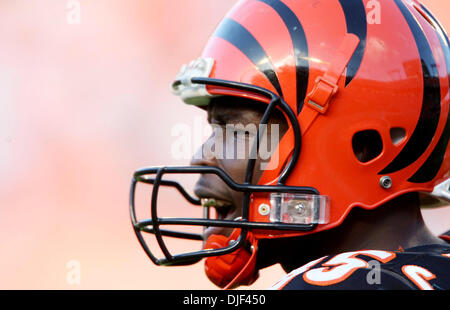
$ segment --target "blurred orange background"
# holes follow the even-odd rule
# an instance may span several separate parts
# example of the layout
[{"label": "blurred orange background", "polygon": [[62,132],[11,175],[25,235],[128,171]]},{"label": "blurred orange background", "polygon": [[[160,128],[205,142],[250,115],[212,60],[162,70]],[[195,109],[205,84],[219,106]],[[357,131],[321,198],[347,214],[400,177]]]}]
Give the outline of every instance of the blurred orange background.
[{"label": "blurred orange background", "polygon": [[[198,57],[207,39],[235,0],[81,0],[77,1],[27,0],[5,0],[0,2],[0,37],[2,41],[0,52],[0,208],[0,275],[0,289],[216,289],[203,274],[203,265],[169,268],[155,267],[148,259],[135,238],[130,222],[128,210],[128,194],[131,177],[136,168],[152,165],[185,165],[190,161],[171,159],[171,128],[178,123],[190,124],[190,120],[204,115],[200,110],[186,106],[170,94],[169,86],[182,64]],[[435,234],[448,230],[450,208],[424,211],[425,220]],[[441,0],[423,0],[424,4],[440,19],[446,29],[450,29],[450,2]],[[262,271],[262,277],[251,289],[266,289],[284,274],[279,266]],[[80,264],[80,284],[68,282],[73,260]],[[79,4],[80,20],[74,23],[72,13]]]}]

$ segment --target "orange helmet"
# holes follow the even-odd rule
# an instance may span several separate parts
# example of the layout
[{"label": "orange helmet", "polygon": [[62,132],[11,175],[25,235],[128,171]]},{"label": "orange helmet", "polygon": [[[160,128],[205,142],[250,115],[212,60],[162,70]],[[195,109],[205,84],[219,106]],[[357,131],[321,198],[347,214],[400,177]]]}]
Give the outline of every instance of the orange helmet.
[{"label": "orange helmet", "polygon": [[[450,123],[449,112],[450,44],[445,31],[436,19],[418,0],[375,1],[371,0],[333,1],[291,0],[242,0],[232,9],[215,31],[200,58],[183,68],[173,85],[173,91],[187,103],[199,106],[207,105],[213,96],[239,96],[267,103],[265,120],[274,108],[282,109],[289,122],[289,129],[278,145],[278,156],[268,164],[278,168],[265,171],[257,183],[236,184],[222,171],[213,167],[164,167],[138,170],[133,177],[131,205],[133,225],[142,244],[141,231],[154,232],[166,256],[158,260],[142,245],[156,264],[175,264],[210,256],[206,263],[210,278],[219,285],[229,287],[251,283],[255,277],[253,260],[260,239],[300,236],[330,229],[340,225],[353,207],[373,209],[400,195],[411,192],[425,193],[448,200],[450,168],[449,154]],[[190,196],[175,182],[161,180],[166,173],[215,173],[231,188],[245,193],[243,217],[231,223],[210,219],[187,221],[157,218],[155,197],[151,220],[137,221],[134,212],[134,187],[137,182],[152,183],[154,196],[160,185],[175,186],[192,204],[200,204],[199,200]],[[238,241],[229,246],[229,240],[210,241],[214,246],[195,253],[173,256],[165,248],[162,236],[184,237],[159,229],[163,224],[211,225],[233,227],[239,236]],[[242,260],[228,258],[248,244],[252,245]],[[247,171],[253,171],[254,161],[250,160]]]}]

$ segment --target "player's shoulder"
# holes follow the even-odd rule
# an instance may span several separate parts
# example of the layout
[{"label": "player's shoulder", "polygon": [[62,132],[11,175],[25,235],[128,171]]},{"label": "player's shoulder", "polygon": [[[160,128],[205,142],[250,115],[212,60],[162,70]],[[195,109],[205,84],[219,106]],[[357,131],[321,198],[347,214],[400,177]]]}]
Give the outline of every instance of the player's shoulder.
[{"label": "player's shoulder", "polygon": [[433,244],[420,246],[404,250],[393,251],[375,250],[365,250],[341,253],[333,256],[326,256],[313,261],[289,273],[269,289],[296,290],[316,290],[320,289],[345,290],[382,290],[433,289],[450,289],[450,244]]}]

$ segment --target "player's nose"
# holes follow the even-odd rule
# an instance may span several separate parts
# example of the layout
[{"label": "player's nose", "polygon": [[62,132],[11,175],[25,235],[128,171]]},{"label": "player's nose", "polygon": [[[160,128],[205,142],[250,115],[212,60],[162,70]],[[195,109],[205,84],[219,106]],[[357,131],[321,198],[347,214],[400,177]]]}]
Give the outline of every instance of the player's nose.
[{"label": "player's nose", "polygon": [[212,152],[208,152],[206,146],[205,148],[206,141],[201,147],[197,149],[197,150],[192,157],[190,163],[190,165],[195,166],[217,166],[217,160],[215,156]]}]

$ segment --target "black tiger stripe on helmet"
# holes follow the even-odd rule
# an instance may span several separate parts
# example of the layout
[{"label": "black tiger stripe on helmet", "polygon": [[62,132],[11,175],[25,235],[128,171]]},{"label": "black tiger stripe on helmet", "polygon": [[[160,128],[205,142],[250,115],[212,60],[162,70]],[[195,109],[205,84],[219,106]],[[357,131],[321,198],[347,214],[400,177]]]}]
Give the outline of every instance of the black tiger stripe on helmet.
[{"label": "black tiger stripe on helmet", "polygon": [[268,5],[275,10],[283,21],[290,35],[293,44],[296,64],[296,78],[297,100],[297,115],[301,112],[305,98],[307,93],[309,76],[309,66],[308,55],[309,57],[308,45],[305,32],[301,23],[295,14],[287,5],[280,1],[276,0],[257,0]]},{"label": "black tiger stripe on helmet", "polygon": [[343,10],[345,16],[347,27],[348,33],[355,34],[361,40],[347,67],[346,86],[348,86],[353,79],[360,68],[366,47],[367,37],[367,17],[364,4],[362,0],[338,0]]},{"label": "black tiger stripe on helmet", "polygon": [[[423,183],[428,182],[435,178],[444,160],[446,148],[447,149],[450,137],[450,110],[449,110],[444,130],[437,144],[430,155],[422,166],[418,169],[416,173],[407,180],[414,183]],[[440,42],[446,64],[448,81],[450,86],[450,41],[443,28],[431,12],[422,5],[421,8],[428,16],[433,25]]]},{"label": "black tiger stripe on helmet", "polygon": [[406,6],[401,0],[394,0],[409,26],[415,40],[421,60],[423,77],[423,93],[422,106],[418,122],[415,129],[407,143],[401,151],[391,163],[379,172],[379,174],[387,174],[396,172],[410,165],[423,155],[428,148],[432,141],[437,129],[440,117],[441,105],[441,95],[439,77],[436,63],[431,48],[423,31],[415,18]]},{"label": "black tiger stripe on helmet", "polygon": [[227,17],[220,25],[214,34],[214,35],[223,39],[234,45],[237,48],[250,59],[253,63],[267,78],[279,94],[279,96],[283,98],[283,94],[277,74],[271,61],[264,49],[256,39],[246,28],[236,21]]}]

